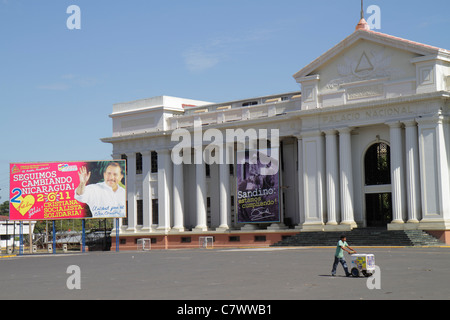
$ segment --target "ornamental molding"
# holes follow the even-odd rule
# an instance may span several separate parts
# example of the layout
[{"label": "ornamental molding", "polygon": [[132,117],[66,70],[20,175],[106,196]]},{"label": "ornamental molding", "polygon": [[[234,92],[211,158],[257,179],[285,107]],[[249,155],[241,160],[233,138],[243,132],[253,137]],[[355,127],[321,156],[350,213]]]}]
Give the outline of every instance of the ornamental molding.
[{"label": "ornamental molding", "polygon": [[382,50],[377,50],[363,51],[362,53],[354,54],[349,57],[344,57],[344,62],[337,66],[337,70],[339,77],[328,82],[325,86],[326,89],[334,89],[346,84],[356,82],[379,79],[390,79],[392,75],[404,75],[405,73],[402,69],[391,66],[392,56],[387,54],[384,49]]}]

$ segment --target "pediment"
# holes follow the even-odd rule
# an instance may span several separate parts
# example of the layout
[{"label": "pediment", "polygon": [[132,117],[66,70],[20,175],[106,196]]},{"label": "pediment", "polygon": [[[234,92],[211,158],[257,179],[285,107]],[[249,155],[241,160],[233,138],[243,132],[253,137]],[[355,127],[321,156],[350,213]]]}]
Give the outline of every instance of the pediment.
[{"label": "pediment", "polygon": [[417,78],[417,72],[418,62],[440,59],[450,60],[450,52],[442,49],[368,30],[357,30],[352,34],[299,71],[293,76],[302,86],[302,102],[306,108],[337,105],[364,98],[387,98],[395,96],[408,95],[416,92],[421,80]]},{"label": "pediment", "polygon": [[357,44],[362,42],[371,43],[383,47],[410,53],[412,55],[418,56],[436,55],[443,53],[450,56],[450,52],[446,50],[416,42],[411,41],[377,32],[364,30],[356,30],[356,31],[329,50],[320,56],[312,62],[293,75],[294,78],[297,79],[314,74],[316,70],[321,68],[335,58],[347,52]]}]

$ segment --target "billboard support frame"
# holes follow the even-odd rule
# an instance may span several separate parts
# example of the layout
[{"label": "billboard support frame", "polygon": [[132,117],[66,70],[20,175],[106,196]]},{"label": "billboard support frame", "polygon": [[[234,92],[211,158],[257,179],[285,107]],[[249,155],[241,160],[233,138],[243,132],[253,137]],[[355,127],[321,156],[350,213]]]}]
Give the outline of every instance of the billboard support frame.
[{"label": "billboard support frame", "polygon": [[120,243],[119,238],[119,218],[116,218],[115,220],[116,226],[115,224],[116,234],[116,252],[119,252],[119,241]]},{"label": "billboard support frame", "polygon": [[84,254],[86,250],[85,249],[86,240],[85,237],[85,219],[82,219],[82,251]]},{"label": "billboard support frame", "polygon": [[24,246],[23,239],[23,221],[20,221],[19,228],[19,254],[20,256],[23,255],[23,244]]},{"label": "billboard support frame", "polygon": [[56,254],[56,235],[55,220],[53,220],[52,223],[52,244],[53,242],[52,253],[55,254]]}]

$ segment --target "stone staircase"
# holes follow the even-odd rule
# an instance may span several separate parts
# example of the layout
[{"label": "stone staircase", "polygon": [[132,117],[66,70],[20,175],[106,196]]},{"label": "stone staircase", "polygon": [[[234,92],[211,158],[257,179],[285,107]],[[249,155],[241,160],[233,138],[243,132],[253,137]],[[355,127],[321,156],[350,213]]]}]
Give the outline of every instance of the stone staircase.
[{"label": "stone staircase", "polygon": [[421,230],[397,230],[389,231],[385,228],[358,228],[348,232],[301,232],[272,245],[273,246],[335,246],[341,235],[345,234],[348,242],[350,246],[436,246],[445,245],[437,239],[426,232]]}]

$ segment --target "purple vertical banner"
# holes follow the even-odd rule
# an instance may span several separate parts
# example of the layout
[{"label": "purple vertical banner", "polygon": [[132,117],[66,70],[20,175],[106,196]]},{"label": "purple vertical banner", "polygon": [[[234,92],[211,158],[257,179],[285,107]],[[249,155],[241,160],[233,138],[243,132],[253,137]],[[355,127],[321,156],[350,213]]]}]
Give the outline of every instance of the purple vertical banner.
[{"label": "purple vertical banner", "polygon": [[[237,158],[236,172],[237,176],[237,223],[269,223],[280,222],[279,197],[279,191],[278,148],[270,148],[272,149],[237,151]],[[268,155],[273,155],[276,154],[276,157],[268,157]],[[269,164],[267,160],[270,159]]]}]

